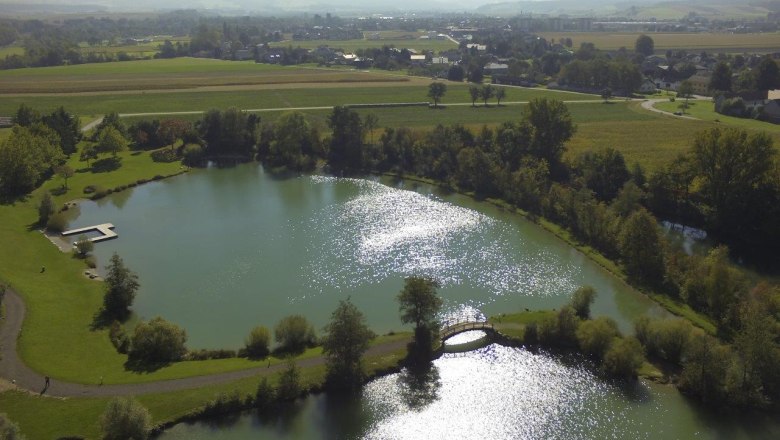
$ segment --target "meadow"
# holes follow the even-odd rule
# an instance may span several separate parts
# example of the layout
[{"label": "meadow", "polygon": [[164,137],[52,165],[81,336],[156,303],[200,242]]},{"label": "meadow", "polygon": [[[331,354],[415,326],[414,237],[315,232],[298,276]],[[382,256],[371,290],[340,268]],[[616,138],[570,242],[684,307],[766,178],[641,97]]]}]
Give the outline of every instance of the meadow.
[{"label": "meadow", "polygon": [[[684,49],[693,52],[708,51],[731,52],[775,52],[780,45],[780,33],[746,34],[712,33],[646,33],[654,40],[656,53],[663,54],[667,49],[678,50]],[[562,38],[572,38],[575,50],[584,42],[593,43],[598,49],[607,50],[616,50],[622,47],[633,49],[636,39],[641,33],[635,32],[544,32],[538,34],[548,40],[553,39],[558,41]]]},{"label": "meadow", "polygon": [[[714,103],[710,101],[689,101],[687,110],[685,108],[685,114],[699,119],[705,121],[709,121],[721,125],[725,125],[737,127],[750,130],[759,130],[768,132],[775,135],[780,132],[780,125],[749,118],[738,118],[717,113],[714,109]],[[677,112],[683,110],[679,108],[683,101],[678,99],[676,102],[659,102],[653,106],[657,108],[669,112]]]}]

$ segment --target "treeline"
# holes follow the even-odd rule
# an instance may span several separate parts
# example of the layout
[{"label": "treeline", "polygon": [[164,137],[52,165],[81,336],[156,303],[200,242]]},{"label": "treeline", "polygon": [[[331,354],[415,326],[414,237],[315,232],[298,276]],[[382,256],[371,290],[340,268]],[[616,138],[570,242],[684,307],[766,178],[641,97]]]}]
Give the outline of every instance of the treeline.
[{"label": "treeline", "polygon": [[0,198],[5,199],[14,198],[32,191],[35,187],[52,174],[55,168],[63,163],[66,156],[76,151],[77,145],[81,138],[79,119],[60,107],[50,114],[42,115],[29,107],[22,105],[14,117],[15,126],[10,136],[0,144]]},{"label": "treeline", "polygon": [[[770,252],[777,249],[778,215],[769,215],[777,210],[778,178],[775,165],[776,154],[767,135],[747,135],[744,131],[715,129],[698,135],[692,152],[648,177],[639,165],[628,167],[621,153],[613,149],[584,154],[569,162],[562,160],[566,142],[576,130],[564,103],[542,99],[527,105],[519,122],[510,122],[474,133],[460,125],[437,127],[427,134],[404,128],[385,128],[377,142],[365,142],[370,133],[372,141],[376,120],[370,126],[353,110],[338,106],[328,120],[333,134],[321,142],[300,113],[286,114],[278,125],[263,125],[259,142],[258,158],[267,164],[302,169],[324,158],[334,172],[389,172],[423,176],[484,197],[499,197],[529,212],[530,216],[543,216],[570,230],[577,239],[620,263],[633,283],[684,303],[712,319],[723,342],[744,344],[736,337],[755,322],[775,322],[769,352],[777,352],[777,322],[780,317],[780,288],[754,285],[744,273],[729,262],[727,247],[714,248],[707,256],[690,256],[671,248],[651,211],[674,220],[684,220],[707,227],[715,236],[741,250],[749,243],[754,260],[770,266],[776,261]],[[752,218],[755,223],[738,224]]]},{"label": "treeline", "polygon": [[642,73],[637,65],[627,61],[609,61],[602,58],[595,58],[588,60],[575,60],[564,66],[559,77],[559,83],[583,89],[598,90],[609,88],[624,95],[629,95],[640,88],[643,80]]}]

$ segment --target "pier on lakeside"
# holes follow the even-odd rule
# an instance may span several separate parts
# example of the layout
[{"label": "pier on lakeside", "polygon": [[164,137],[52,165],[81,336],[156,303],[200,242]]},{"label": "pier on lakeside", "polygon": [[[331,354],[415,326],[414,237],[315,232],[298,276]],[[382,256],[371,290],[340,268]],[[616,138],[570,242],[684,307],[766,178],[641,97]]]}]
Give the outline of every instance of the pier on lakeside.
[{"label": "pier on lakeside", "polygon": [[116,238],[119,237],[117,233],[113,231],[114,225],[110,223],[105,223],[103,224],[74,229],[62,232],[62,236],[69,236],[79,234],[85,234],[93,231],[97,231],[102,235],[94,237],[88,239],[92,242],[95,243]]}]

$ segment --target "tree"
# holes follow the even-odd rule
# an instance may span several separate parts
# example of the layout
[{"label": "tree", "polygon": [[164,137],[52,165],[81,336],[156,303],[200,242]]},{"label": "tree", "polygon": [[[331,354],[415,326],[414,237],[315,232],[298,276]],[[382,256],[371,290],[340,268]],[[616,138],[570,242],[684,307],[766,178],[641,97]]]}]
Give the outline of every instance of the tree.
[{"label": "tree", "polygon": [[780,87],[780,70],[776,62],[768,55],[763,57],[756,68],[755,78],[757,90],[771,90]]},{"label": "tree", "polygon": [[61,165],[56,167],[55,168],[55,173],[63,179],[64,179],[64,188],[68,190],[67,180],[75,174],[74,170],[68,165]]},{"label": "tree", "polygon": [[266,327],[260,326],[256,326],[251,331],[245,342],[245,351],[250,358],[264,358],[269,354],[270,332]]},{"label": "tree", "polygon": [[89,238],[84,235],[80,235],[75,243],[76,248],[79,256],[84,257],[90,252],[94,251],[94,244]]},{"label": "tree", "polygon": [[465,76],[465,73],[463,67],[459,65],[454,65],[449,68],[448,73],[448,80],[455,82],[462,82]]},{"label": "tree", "polygon": [[678,88],[677,92],[677,96],[680,97],[685,98],[685,103],[687,104],[689,98],[693,96],[694,92],[693,86],[690,82],[686,80],[681,82]]},{"label": "tree", "polygon": [[330,388],[345,391],[355,391],[361,386],[363,381],[362,356],[369,347],[369,343],[375,336],[366,323],[365,317],[349,299],[340,301],[336,309],[332,314],[330,322],[324,327],[323,352],[326,357],[327,375],[327,383]]},{"label": "tree", "polygon": [[[698,134],[695,138],[692,154],[692,168],[699,184],[699,194],[707,208],[704,212],[711,231],[725,241],[738,249],[767,249],[776,240],[778,229],[766,223],[766,216],[776,205],[772,196],[777,187],[773,177],[776,152],[771,138],[765,133],[748,134],[745,130],[716,128]],[[759,225],[767,225],[764,229]]]},{"label": "tree", "polygon": [[630,215],[624,223],[620,232],[618,239],[619,250],[629,276],[642,283],[649,285],[657,285],[663,280],[664,272],[664,250],[658,225],[652,215],[644,209],[639,209]]},{"label": "tree", "polygon": [[329,164],[335,168],[350,171],[354,171],[362,168],[362,151],[363,127],[359,114],[355,111],[345,106],[335,106],[327,121],[332,130],[332,134],[328,158]]},{"label": "tree", "polygon": [[497,87],[496,89],[495,96],[497,100],[497,105],[499,106],[501,105],[501,101],[506,97],[506,88],[504,87]]},{"label": "tree", "polygon": [[151,417],[149,411],[136,400],[130,397],[116,397],[110,401],[100,419],[101,431],[105,440],[125,440],[129,439],[140,440],[145,440],[148,436],[151,426]]},{"label": "tree", "polygon": [[95,145],[83,145],[81,153],[79,159],[81,161],[86,161],[88,166],[90,166],[90,160],[97,159],[98,155],[98,151]]},{"label": "tree", "polygon": [[480,89],[476,86],[475,85],[471,85],[468,89],[472,102],[472,107],[475,107],[475,103],[476,101],[481,95]]},{"label": "tree", "polygon": [[33,109],[25,104],[21,104],[17,110],[16,114],[14,115],[13,122],[16,126],[17,125],[24,127],[28,127],[32,126],[35,122],[40,122],[41,116],[39,112]]},{"label": "tree", "polygon": [[623,338],[616,338],[604,355],[602,367],[607,374],[611,376],[627,378],[632,378],[636,377],[637,371],[643,364],[645,360],[644,354],[642,346],[636,338],[632,337],[627,337]]},{"label": "tree", "polygon": [[594,320],[587,320],[580,323],[576,331],[576,335],[579,347],[585,353],[593,356],[598,359],[602,359],[606,353],[614,339],[620,335],[615,321],[607,317],[600,317]]},{"label": "tree", "polygon": [[5,440],[25,440],[25,438],[22,434],[17,424],[10,420],[6,413],[0,413],[0,439]]},{"label": "tree", "polygon": [[731,69],[727,63],[721,60],[714,68],[708,87],[710,91],[730,92],[732,89],[732,73]]},{"label": "tree", "polygon": [[80,128],[80,121],[78,117],[65,111],[63,107],[58,107],[55,111],[50,114],[43,117],[41,121],[58,135],[60,141],[59,143],[60,147],[65,154],[69,155],[76,151],[77,144],[81,140],[82,136]]},{"label": "tree", "polygon": [[365,130],[369,132],[370,136],[370,141],[372,145],[374,142],[373,131],[377,128],[379,123],[377,115],[373,113],[368,113],[370,114],[365,115],[363,123]]},{"label": "tree", "polygon": [[38,223],[41,225],[46,225],[50,217],[55,211],[55,207],[54,202],[49,191],[45,191],[42,196],[41,200],[38,206]]},{"label": "tree", "polygon": [[493,97],[495,91],[491,84],[487,84],[482,87],[480,91],[480,95],[482,98],[484,102],[484,106],[488,107],[487,106],[487,101],[491,98]]},{"label": "tree", "polygon": [[167,363],[181,360],[187,352],[186,345],[186,331],[178,326],[158,316],[147,322],[142,321],[136,327],[131,342],[131,348],[129,352],[129,358],[134,361],[153,364]]},{"label": "tree", "polygon": [[429,85],[428,94],[427,96],[434,100],[434,108],[438,107],[438,103],[445,94],[447,89],[446,84],[441,82],[434,82]]},{"label": "tree", "polygon": [[292,315],[284,318],[279,322],[275,328],[275,338],[281,349],[293,352],[300,352],[309,346],[313,346],[316,342],[316,336],[313,328],[303,315]]},{"label": "tree", "polygon": [[635,51],[645,56],[651,56],[654,52],[654,42],[652,38],[642,33],[637,39],[635,43]]},{"label": "tree", "polygon": [[575,291],[569,304],[580,319],[590,319],[590,308],[594,301],[597,295],[597,293],[593,287],[589,286],[582,286]]},{"label": "tree", "polygon": [[97,145],[98,151],[112,154],[115,158],[119,152],[124,151],[128,149],[128,141],[119,130],[112,126],[108,126],[99,132],[98,136]]},{"label": "tree", "polygon": [[106,267],[107,275],[105,279],[104,310],[107,317],[119,320],[125,319],[129,313],[129,308],[132,304],[139,286],[137,279],[137,275],[125,267],[123,260],[115,252],[110,259],[110,264]]},{"label": "tree", "polygon": [[289,112],[284,114],[275,122],[273,130],[273,141],[270,143],[267,160],[273,166],[286,166],[293,169],[306,169],[306,157],[312,155],[316,149],[315,145],[319,140],[314,138],[311,127],[307,121],[304,114],[300,112]]},{"label": "tree", "polygon": [[607,104],[612,97],[612,89],[608,87],[602,90],[601,95],[602,99],[603,99],[605,104]]},{"label": "tree", "polygon": [[564,143],[572,137],[576,130],[570,114],[565,104],[561,101],[544,98],[537,98],[530,101],[528,105],[523,108],[522,129],[530,133],[530,141],[529,150],[533,156],[546,160],[550,166],[552,172],[560,165],[562,156],[565,149]]},{"label": "tree", "polygon": [[44,175],[60,162],[63,158],[62,152],[52,141],[48,136],[35,134],[31,129],[24,127],[15,127],[7,138],[0,145],[0,195],[13,196],[24,194],[34,189]]},{"label": "tree", "polygon": [[192,129],[192,124],[188,121],[177,119],[165,119],[160,122],[158,132],[159,136],[165,145],[170,145],[172,149],[176,141],[180,139],[188,132]]},{"label": "tree", "polygon": [[404,323],[413,323],[416,328],[431,328],[437,326],[436,317],[442,305],[442,300],[438,295],[436,289],[440,286],[436,281],[428,278],[413,276],[405,279],[403,290],[398,294],[399,308],[401,315],[401,321]]}]

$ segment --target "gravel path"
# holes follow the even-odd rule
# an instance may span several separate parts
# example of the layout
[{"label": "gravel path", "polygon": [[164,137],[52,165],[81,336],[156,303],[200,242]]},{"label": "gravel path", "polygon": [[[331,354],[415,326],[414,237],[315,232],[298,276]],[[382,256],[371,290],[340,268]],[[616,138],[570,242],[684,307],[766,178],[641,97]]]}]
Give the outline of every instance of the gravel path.
[{"label": "gravel path", "polygon": [[[5,316],[0,322],[0,377],[15,383],[16,388],[55,397],[100,397],[134,395],[184,390],[225,383],[262,374],[278,372],[286,368],[286,364],[277,364],[269,367],[265,366],[230,372],[137,384],[91,385],[72,383],[51,379],[50,386],[44,391],[45,377],[25,365],[17,354],[17,340],[20,333],[26,310],[22,298],[9,288],[5,296]],[[383,356],[406,346],[408,341],[402,340],[373,346],[365,353],[364,358]],[[323,356],[295,361],[296,365],[302,368],[322,365],[326,362]]]}]

